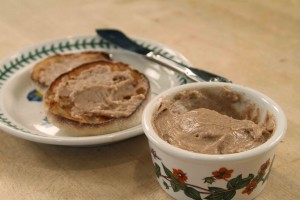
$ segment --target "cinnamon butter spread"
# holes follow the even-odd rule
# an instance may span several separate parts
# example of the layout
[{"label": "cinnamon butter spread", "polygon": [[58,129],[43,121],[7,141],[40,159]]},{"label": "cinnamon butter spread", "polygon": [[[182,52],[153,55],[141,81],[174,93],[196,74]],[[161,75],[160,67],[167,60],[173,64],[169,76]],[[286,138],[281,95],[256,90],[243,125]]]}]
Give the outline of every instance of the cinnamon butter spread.
[{"label": "cinnamon butter spread", "polygon": [[[248,150],[258,146],[262,144],[268,140],[272,134],[275,124],[274,118],[268,114],[262,123],[257,123],[261,116],[255,105],[244,101],[241,95],[234,92],[228,88],[224,87],[225,88],[211,89],[187,90],[180,93],[171,98],[166,97],[161,100],[160,105],[153,116],[153,124],[154,128],[160,137],[169,143],[177,147],[190,151],[207,154],[227,154],[236,153]],[[244,104],[242,111],[238,111],[237,107]]]},{"label": "cinnamon butter spread", "polygon": [[58,86],[55,95],[54,100],[58,102],[65,102],[60,100],[68,98],[69,99],[68,104],[72,104],[71,112],[71,116],[75,118],[80,118],[86,116],[102,116],[112,118],[126,117],[132,114],[145,99],[145,91],[147,91],[147,86],[145,81],[136,81],[129,70],[119,71],[112,71],[110,66],[100,65],[81,72],[79,75],[71,79],[63,79]]},{"label": "cinnamon butter spread", "polygon": [[66,72],[71,70],[76,67],[86,63],[95,61],[99,60],[99,56],[95,54],[88,55],[84,56],[79,55],[75,54],[68,57],[63,57],[55,59],[51,59],[48,61],[50,66],[41,71],[39,76],[41,82],[47,84],[45,85],[50,85],[58,76]]}]

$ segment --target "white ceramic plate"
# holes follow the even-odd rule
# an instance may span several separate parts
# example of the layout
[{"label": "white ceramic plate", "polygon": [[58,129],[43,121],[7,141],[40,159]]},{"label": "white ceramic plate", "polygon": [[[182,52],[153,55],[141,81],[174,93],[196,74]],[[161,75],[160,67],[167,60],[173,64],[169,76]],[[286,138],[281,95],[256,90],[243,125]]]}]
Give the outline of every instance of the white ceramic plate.
[{"label": "white ceramic plate", "polygon": [[[82,146],[104,144],[110,143],[126,139],[143,133],[141,125],[122,131],[104,135],[96,136],[78,137],[70,136],[57,128],[48,121],[44,112],[42,100],[37,94],[31,84],[30,76],[31,70],[35,63],[51,55],[87,51],[104,51],[112,54],[114,60],[122,61],[129,64],[143,73],[148,77],[151,83],[151,92],[153,96],[167,89],[177,85],[185,84],[187,81],[184,77],[141,56],[127,51],[122,50],[95,35],[93,36],[84,36],[68,37],[42,43],[19,52],[13,56],[0,62],[0,128],[6,132],[24,139],[36,142],[59,145]],[[151,49],[157,53],[160,53],[170,57],[175,57],[186,63],[189,63],[182,55],[171,49],[155,42],[139,38],[134,39],[142,45]]]}]

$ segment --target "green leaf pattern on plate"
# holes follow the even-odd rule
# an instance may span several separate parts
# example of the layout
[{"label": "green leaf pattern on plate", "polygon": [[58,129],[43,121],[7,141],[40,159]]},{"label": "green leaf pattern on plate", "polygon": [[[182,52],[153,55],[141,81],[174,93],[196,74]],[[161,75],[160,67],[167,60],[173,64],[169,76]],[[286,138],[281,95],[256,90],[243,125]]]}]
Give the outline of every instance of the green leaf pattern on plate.
[{"label": "green leaf pattern on plate", "polygon": [[18,127],[18,126],[15,125],[10,121],[6,118],[4,116],[1,112],[0,115],[0,123],[1,121],[4,125],[5,124],[11,128],[22,131],[28,133],[30,133],[28,131]]},{"label": "green leaf pattern on plate", "polygon": [[[114,49],[118,49],[118,47],[104,40],[99,37],[93,37],[89,38],[81,38],[76,39],[53,42],[49,45],[49,43],[41,46],[37,48],[30,49],[30,51],[19,54],[13,58],[3,63],[0,67],[0,90],[6,81],[19,70],[27,66],[44,58],[55,54],[72,52],[76,51],[93,50],[100,50],[107,49],[105,50]],[[141,45],[150,49],[157,53],[164,55],[170,58],[174,56],[166,52],[161,47],[146,43],[137,41]],[[14,129],[28,133],[29,132],[25,130],[12,123],[0,110],[0,123],[4,124],[9,127]],[[180,84],[184,84],[188,82],[183,76],[177,75]]]}]

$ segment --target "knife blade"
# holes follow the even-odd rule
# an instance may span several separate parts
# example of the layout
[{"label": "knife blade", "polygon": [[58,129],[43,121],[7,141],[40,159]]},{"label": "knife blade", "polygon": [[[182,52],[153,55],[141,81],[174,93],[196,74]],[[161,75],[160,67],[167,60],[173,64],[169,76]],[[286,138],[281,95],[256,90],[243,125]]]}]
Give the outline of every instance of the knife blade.
[{"label": "knife blade", "polygon": [[232,82],[224,77],[214,74],[210,72],[189,66],[178,60],[172,59],[160,54],[157,54],[151,50],[140,45],[128,37],[122,32],[118,30],[114,29],[97,29],[96,32],[100,37],[120,47],[125,49],[142,55],[150,59],[174,70],[184,75],[193,81],[204,81],[227,82]]}]

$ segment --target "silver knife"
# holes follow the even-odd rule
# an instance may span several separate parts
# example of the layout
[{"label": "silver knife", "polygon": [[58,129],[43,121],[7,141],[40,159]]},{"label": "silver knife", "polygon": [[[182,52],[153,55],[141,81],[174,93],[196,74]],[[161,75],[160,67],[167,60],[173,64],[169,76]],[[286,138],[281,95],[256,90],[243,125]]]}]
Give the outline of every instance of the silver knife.
[{"label": "silver knife", "polygon": [[164,65],[184,75],[190,79],[194,81],[204,81],[227,82],[232,82],[229,80],[221,76],[214,74],[213,73],[196,68],[187,65],[178,60],[172,59],[167,57],[163,55],[154,53],[153,51],[138,44],[123,33],[121,31],[113,29],[97,29],[96,31],[99,36],[104,39],[120,47],[133,52],[143,55],[148,58],[154,61]]}]

